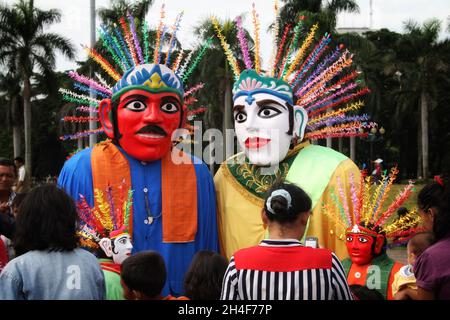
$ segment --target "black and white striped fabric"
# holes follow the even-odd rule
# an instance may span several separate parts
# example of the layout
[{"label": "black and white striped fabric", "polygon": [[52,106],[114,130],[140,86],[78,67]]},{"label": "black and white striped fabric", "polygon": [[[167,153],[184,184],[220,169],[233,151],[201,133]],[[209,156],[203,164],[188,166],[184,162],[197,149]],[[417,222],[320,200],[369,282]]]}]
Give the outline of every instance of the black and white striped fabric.
[{"label": "black and white striped fabric", "polygon": [[221,298],[223,300],[352,300],[352,295],[348,285],[342,265],[336,255],[327,249],[316,249],[305,247],[297,240],[263,240],[259,246],[239,250],[231,259],[223,280]]}]

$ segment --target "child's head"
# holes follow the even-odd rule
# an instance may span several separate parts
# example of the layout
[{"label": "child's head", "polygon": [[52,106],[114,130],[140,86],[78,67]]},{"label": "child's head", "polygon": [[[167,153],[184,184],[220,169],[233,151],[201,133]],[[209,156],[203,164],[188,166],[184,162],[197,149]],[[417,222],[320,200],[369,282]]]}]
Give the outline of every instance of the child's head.
[{"label": "child's head", "polygon": [[16,230],[14,240],[14,246],[17,254],[20,255],[32,250],[40,250],[69,251],[74,249],[78,246],[79,240],[77,234],[77,229],[78,216],[75,204],[71,197],[63,190],[53,185],[44,185],[36,188],[29,192],[23,200],[20,206],[16,221]]},{"label": "child's head", "polygon": [[422,232],[415,234],[409,241],[407,247],[408,260],[408,264],[413,265],[420,254],[426,249],[433,244],[434,240],[434,237],[432,232]]},{"label": "child's head", "polygon": [[185,276],[184,285],[185,291],[185,295],[192,300],[218,300],[220,296],[223,277],[227,268],[228,264],[227,260],[222,256],[214,251],[198,251],[192,261],[190,267]]},{"label": "child's head", "polygon": [[121,284],[124,290],[124,297],[128,300],[153,300],[162,299],[161,295],[166,279],[166,269],[163,257],[157,251],[147,251],[137,253],[124,260],[121,266]]}]

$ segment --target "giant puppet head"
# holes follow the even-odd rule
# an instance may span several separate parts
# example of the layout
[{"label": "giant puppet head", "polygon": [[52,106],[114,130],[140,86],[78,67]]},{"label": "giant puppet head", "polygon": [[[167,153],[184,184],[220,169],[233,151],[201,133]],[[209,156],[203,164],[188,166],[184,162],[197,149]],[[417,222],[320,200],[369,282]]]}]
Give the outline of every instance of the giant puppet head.
[{"label": "giant puppet head", "polygon": [[[185,123],[186,118],[193,119],[206,108],[197,108],[192,105],[197,101],[192,95],[204,86],[200,83],[184,91],[184,86],[201,60],[212,40],[205,41],[199,50],[193,50],[188,55],[182,50],[175,56],[176,35],[183,13],[177,15],[174,24],[169,27],[164,25],[163,19],[165,15],[163,4],[161,11],[161,19],[156,32],[155,43],[149,44],[149,31],[145,21],[139,21],[130,14],[119,19],[118,23],[113,26],[100,26],[99,31],[103,46],[104,56],[92,48],[84,47],[89,56],[101,67],[108,78],[104,79],[101,74],[95,73],[95,79],[71,71],[67,74],[74,80],[73,89],[59,88],[64,100],[77,105],[76,112],[89,113],[89,117],[76,115],[64,117],[64,121],[77,123],[99,121],[102,128],[91,130],[87,130],[61,136],[61,140],[74,139],[103,132],[133,158],[146,162],[160,159],[166,155],[172,145],[172,135],[175,130],[186,125],[188,131],[193,127]],[[171,41],[166,42],[168,35]],[[196,56],[191,55],[196,51]]]},{"label": "giant puppet head", "polygon": [[126,72],[112,89],[112,98],[101,100],[99,107],[99,118],[106,135],[118,144],[131,156],[142,161],[152,161],[160,159],[169,151],[172,144],[172,135],[175,130],[183,126],[185,118],[185,106],[183,100],[184,89],[181,79],[167,66],[158,64],[143,64],[135,67]]},{"label": "giant puppet head", "polygon": [[[341,45],[334,47],[330,46],[331,39],[330,34],[326,33],[318,43],[313,43],[319,26],[315,24],[301,43],[300,41],[304,18],[300,17],[293,31],[293,39],[286,39],[291,27],[286,25],[282,37],[278,32],[281,26],[275,25],[275,40],[270,65],[265,68],[261,66],[259,54],[260,50],[259,25],[258,15],[254,4],[252,14],[254,29],[254,56],[252,60],[246,33],[242,26],[241,17],[236,18],[237,36],[241,51],[238,55],[233,53],[223,34],[219,21],[213,17],[212,22],[236,81],[233,88],[233,110],[237,139],[246,156],[252,164],[265,166],[277,164],[285,158],[289,149],[304,139],[321,139],[329,137],[339,137],[364,135],[362,128],[367,127],[368,116],[346,116],[347,111],[362,108],[363,102],[348,103],[367,93],[369,89],[359,86],[360,81],[355,81],[360,74],[352,69],[352,55]],[[242,63],[246,69],[241,72]],[[237,56],[242,57],[242,62],[238,60]]]},{"label": "giant puppet head", "polygon": [[[376,257],[384,253],[388,238],[394,243],[407,241],[417,230],[417,225],[420,219],[416,209],[411,209],[406,215],[394,220],[390,218],[411,194],[414,186],[412,181],[400,192],[392,203],[385,203],[398,172],[397,168],[393,167],[388,175],[383,174],[379,185],[374,186],[373,176],[367,176],[365,169],[361,173],[361,178],[358,186],[352,173],[347,177],[337,176],[337,190],[332,190],[331,195],[332,201],[323,205],[325,213],[335,225],[336,236],[341,240],[346,241],[347,250],[351,261],[358,265],[367,265]],[[351,194],[346,194],[343,187],[344,183],[350,185]],[[330,229],[330,233],[334,233],[335,231]]]},{"label": "giant puppet head", "polygon": [[294,105],[292,90],[288,83],[280,79],[260,75],[254,70],[245,70],[241,74],[233,89],[233,111],[236,133],[238,141],[245,154],[251,163],[262,166],[275,165],[283,160],[294,141],[302,140],[308,117],[304,108]]}]

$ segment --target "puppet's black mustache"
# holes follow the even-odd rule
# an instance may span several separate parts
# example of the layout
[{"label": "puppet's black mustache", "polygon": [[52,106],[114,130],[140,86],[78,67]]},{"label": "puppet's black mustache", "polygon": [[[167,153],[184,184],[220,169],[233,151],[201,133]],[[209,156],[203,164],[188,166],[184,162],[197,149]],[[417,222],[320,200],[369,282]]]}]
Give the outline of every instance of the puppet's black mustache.
[{"label": "puppet's black mustache", "polygon": [[160,135],[165,136],[167,136],[167,133],[160,127],[156,125],[148,125],[140,129],[137,133],[151,133]]}]

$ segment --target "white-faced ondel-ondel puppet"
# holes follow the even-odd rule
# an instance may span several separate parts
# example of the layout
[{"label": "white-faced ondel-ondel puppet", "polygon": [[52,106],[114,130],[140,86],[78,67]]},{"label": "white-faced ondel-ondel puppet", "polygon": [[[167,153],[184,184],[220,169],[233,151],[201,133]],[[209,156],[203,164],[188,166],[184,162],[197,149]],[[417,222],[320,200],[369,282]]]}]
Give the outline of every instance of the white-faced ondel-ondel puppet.
[{"label": "white-faced ondel-ondel puppet", "polygon": [[[130,211],[129,232],[133,240],[133,253],[148,250],[158,251],[163,257],[167,266],[167,281],[162,294],[177,296],[183,295],[183,278],[195,253],[200,250],[218,250],[215,196],[213,180],[206,165],[194,157],[174,147],[178,129],[185,128],[186,117],[193,111],[186,106],[196,100],[189,96],[202,86],[198,84],[185,92],[184,85],[209,45],[209,40],[204,44],[195,58],[180,63],[184,55],[182,50],[179,54],[174,53],[176,35],[179,25],[181,13],[173,26],[165,27],[162,19],[165,13],[162,8],[160,21],[153,46],[149,45],[149,32],[145,22],[139,22],[130,15],[120,19],[117,25],[100,27],[100,34],[106,54],[102,56],[93,49],[86,48],[90,57],[103,68],[104,76],[113,81],[110,86],[99,74],[95,80],[74,72],[68,72],[73,81],[76,92],[60,88],[64,100],[78,104],[77,111],[97,113],[101,129],[63,136],[62,139],[77,138],[96,132],[104,132],[109,139],[75,154],[65,164],[59,176],[58,184],[62,187],[78,202],[81,193],[91,207],[95,205],[94,189],[104,190],[109,186],[113,187],[113,200],[117,199],[117,186],[124,181],[125,187],[134,190],[133,205]],[[64,118],[68,121],[86,121],[92,118],[75,116]],[[85,93],[95,94],[97,98],[92,98]]]},{"label": "white-faced ondel-ondel puppet", "polygon": [[112,187],[108,187],[104,192],[97,189],[95,191],[96,207],[90,207],[83,195],[80,195],[80,199],[77,203],[77,208],[79,216],[78,232],[81,246],[92,252],[99,258],[100,264],[104,274],[106,291],[106,296],[108,300],[123,300],[123,290],[120,283],[120,268],[123,261],[131,254],[133,247],[129,231],[129,217],[132,205],[132,190],[124,190],[125,185],[118,185],[119,199],[113,202],[113,191]]},{"label": "white-faced ondel-ondel puppet", "polygon": [[415,227],[421,218],[417,215],[417,210],[411,210],[404,216],[393,221],[391,217],[410,195],[413,190],[412,181],[403,189],[391,203],[386,201],[397,175],[398,171],[394,166],[389,175],[382,175],[379,185],[375,186],[373,182],[373,177],[366,177],[366,171],[361,172],[360,187],[357,188],[353,174],[349,178],[351,191],[350,195],[345,194],[342,183],[343,177],[338,177],[338,184],[332,192],[332,201],[323,204],[324,213],[334,222],[333,229],[337,238],[344,240],[350,257],[342,261],[349,285],[355,284],[378,290],[387,299],[393,299],[392,286],[395,274],[400,270],[402,264],[391,259],[386,253],[387,239],[395,239],[401,236],[404,242],[417,231]]},{"label": "white-faced ondel-ondel puppet", "polygon": [[[238,249],[256,245],[266,236],[266,230],[260,216],[265,193],[277,179],[285,179],[302,187],[312,199],[312,212],[305,236],[317,237],[319,246],[332,250],[341,258],[347,256],[345,242],[338,240],[329,233],[329,221],[322,213],[321,202],[330,199],[330,188],[336,185],[336,176],[347,176],[350,172],[359,177],[359,169],[348,156],[310,142],[329,137],[344,137],[364,135],[363,129],[372,126],[367,116],[347,115],[347,111],[360,109],[364,102],[355,100],[367,93],[368,89],[360,86],[359,75],[352,67],[352,55],[340,45],[332,45],[330,35],[326,33],[318,43],[314,41],[318,26],[314,25],[308,33],[303,27],[303,18],[300,18],[292,39],[286,39],[290,27],[286,27],[279,43],[274,42],[274,54],[269,65],[263,71],[259,56],[259,22],[254,8],[253,19],[255,27],[254,48],[254,60],[250,56],[247,42],[239,17],[237,21],[239,42],[242,50],[243,63],[238,63],[226,42],[217,19],[212,20],[235,76],[233,91],[233,110],[235,130],[239,145],[243,151],[224,162],[214,177],[218,202],[218,211],[221,247],[228,258]],[[242,64],[246,65],[244,71],[239,71]]]}]

